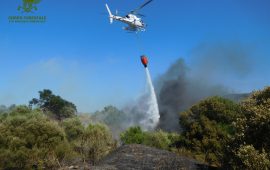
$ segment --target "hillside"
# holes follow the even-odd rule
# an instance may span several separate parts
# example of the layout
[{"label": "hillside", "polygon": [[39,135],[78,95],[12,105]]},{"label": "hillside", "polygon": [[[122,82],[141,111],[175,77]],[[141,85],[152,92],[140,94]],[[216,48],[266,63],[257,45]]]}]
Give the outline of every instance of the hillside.
[{"label": "hillside", "polygon": [[160,169],[168,169],[172,170],[185,169],[202,169],[203,166],[194,160],[181,156],[175,154],[168,151],[158,149],[136,144],[126,145],[122,146],[107,156],[102,160],[99,163],[94,169],[97,170],[105,169],[116,170],[138,170],[145,169],[149,170]]}]

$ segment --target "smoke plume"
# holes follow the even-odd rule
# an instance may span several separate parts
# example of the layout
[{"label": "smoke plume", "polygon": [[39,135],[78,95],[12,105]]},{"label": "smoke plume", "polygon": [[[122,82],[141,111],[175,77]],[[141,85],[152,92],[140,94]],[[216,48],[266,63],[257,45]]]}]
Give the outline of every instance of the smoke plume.
[{"label": "smoke plume", "polygon": [[155,83],[158,97],[160,116],[159,128],[168,131],[179,131],[182,129],[179,125],[179,113],[187,109],[199,101],[207,97],[216,95],[223,96],[233,92],[233,87],[228,87],[228,82],[243,77],[249,73],[251,68],[249,56],[246,49],[239,44],[230,44],[206,45],[204,44],[193,51],[190,67],[186,65],[183,59],[179,59],[174,63],[170,67],[163,75],[159,76]]},{"label": "smoke plume", "polygon": [[[250,73],[251,67],[250,52],[240,44],[222,44],[218,44],[202,45],[193,50],[192,54],[188,61],[192,64],[187,65],[184,60],[180,58],[171,65],[165,73],[157,77],[157,78],[154,82],[156,93],[151,92],[151,88],[148,81],[146,91],[135,101],[126,105],[121,111],[111,107],[106,108],[102,113],[98,113],[99,120],[102,120],[113,128],[117,137],[120,132],[131,126],[140,126],[146,130],[151,130],[156,126],[156,122],[160,116],[157,128],[160,128],[167,131],[181,131],[181,127],[179,123],[179,113],[189,108],[201,100],[207,97],[216,95],[225,96],[234,92],[233,89],[238,86],[232,83],[236,80],[240,80]],[[156,104],[151,99],[152,94],[157,94],[159,108],[155,108]],[[148,74],[148,80],[151,80],[149,76]],[[155,114],[159,111],[159,115]]]}]

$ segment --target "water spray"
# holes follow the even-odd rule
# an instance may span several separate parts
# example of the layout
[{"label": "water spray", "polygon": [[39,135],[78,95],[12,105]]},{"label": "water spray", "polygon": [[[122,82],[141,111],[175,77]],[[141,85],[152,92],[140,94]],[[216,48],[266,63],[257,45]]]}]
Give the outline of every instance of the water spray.
[{"label": "water spray", "polygon": [[147,97],[146,102],[147,108],[145,112],[146,112],[146,119],[142,120],[142,122],[140,123],[144,124],[148,131],[149,130],[153,130],[157,125],[159,121],[160,116],[159,113],[159,109],[157,100],[154,88],[149,70],[147,66],[148,65],[148,61],[147,57],[143,55],[142,57],[141,55],[141,61],[145,68],[146,76],[147,82],[146,80],[147,86]]}]

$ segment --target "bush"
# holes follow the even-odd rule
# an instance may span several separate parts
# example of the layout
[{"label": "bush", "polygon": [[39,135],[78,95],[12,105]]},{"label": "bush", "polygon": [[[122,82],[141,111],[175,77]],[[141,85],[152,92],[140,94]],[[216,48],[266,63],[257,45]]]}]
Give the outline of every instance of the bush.
[{"label": "bush", "polygon": [[[245,146],[241,146],[236,153],[235,152],[237,158],[239,159],[241,163],[239,165],[238,163],[238,167],[240,167],[243,169],[252,170],[261,170],[265,169],[265,170],[270,168],[270,161],[267,154],[264,150],[260,153],[251,145],[243,145]],[[241,165],[242,163],[242,167],[240,165]]]},{"label": "bush", "polygon": [[161,130],[150,132],[143,132],[141,128],[138,126],[135,127],[131,127],[125,131],[121,134],[121,141],[125,144],[141,144],[156,148],[170,150],[171,146],[175,146],[176,139],[177,141],[180,137],[181,136],[174,133],[167,133]]},{"label": "bush", "polygon": [[100,124],[92,125],[90,124],[85,130],[85,131],[80,142],[81,148],[82,153],[85,160],[89,160],[93,163],[91,164],[96,164],[96,162],[102,158],[116,148],[117,144],[115,140],[112,137],[112,135],[108,128],[104,125]]},{"label": "bush", "polygon": [[73,118],[69,118],[64,120],[61,124],[62,125],[64,129],[68,140],[71,141],[77,140],[79,138],[83,135],[84,131],[84,127],[81,122],[77,117]]},{"label": "bush", "polygon": [[159,130],[155,132],[146,132],[145,135],[144,142],[142,143],[148,146],[157,148],[162,149],[166,149],[168,150],[171,143],[171,142],[168,137],[168,133],[165,132],[161,130]]},{"label": "bush", "polygon": [[121,141],[125,144],[142,144],[144,141],[144,133],[140,127],[138,126],[134,127],[131,127],[129,128],[124,132],[120,134]]},{"label": "bush", "polygon": [[[43,168],[44,167],[49,168],[53,168],[59,165],[59,161],[62,161],[63,157],[61,159],[57,150],[58,146],[59,146],[66,142],[64,133],[63,129],[59,126],[57,122],[52,121],[38,111],[31,111],[25,107],[20,106],[14,109],[0,124],[0,169],[30,169],[33,167]],[[64,148],[62,152],[67,153]]]}]

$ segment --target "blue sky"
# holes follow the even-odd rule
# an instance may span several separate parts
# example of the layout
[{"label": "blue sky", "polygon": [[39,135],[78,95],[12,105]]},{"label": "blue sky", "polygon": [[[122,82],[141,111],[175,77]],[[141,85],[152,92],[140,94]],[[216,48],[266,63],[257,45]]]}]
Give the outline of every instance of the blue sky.
[{"label": "blue sky", "polygon": [[150,60],[150,69],[153,79],[164,73],[175,60],[182,57],[191,68],[196,60],[196,49],[203,44],[209,46],[221,43],[226,44],[241,44],[241,48],[248,52],[248,59],[251,64],[250,71],[246,76],[235,76],[231,73],[224,76],[224,80],[216,82],[223,84],[236,92],[246,92],[262,88],[270,84],[270,9],[270,0],[264,0],[174,0],[168,1],[154,0],[152,4],[144,8],[141,12],[147,16],[144,20],[148,25],[147,31],[138,35],[129,34],[121,29],[123,25],[119,23],[109,24],[104,3],[108,3],[112,11],[118,10],[121,15],[140,5],[143,1],[137,0],[76,0],[71,1],[57,0],[42,0],[38,6],[38,10],[30,15],[43,15],[47,16],[47,22],[41,24],[23,23],[8,23],[8,16],[19,15],[25,15],[15,9],[23,2],[19,0],[12,0],[6,1],[0,0],[0,57],[1,61],[0,72],[1,77],[0,86],[0,104],[26,104],[32,97],[37,97],[38,91],[47,88],[76,104],[79,111],[87,112],[96,110],[110,104],[120,107],[139,96],[145,84],[145,74],[139,59],[140,54],[146,54]]}]

